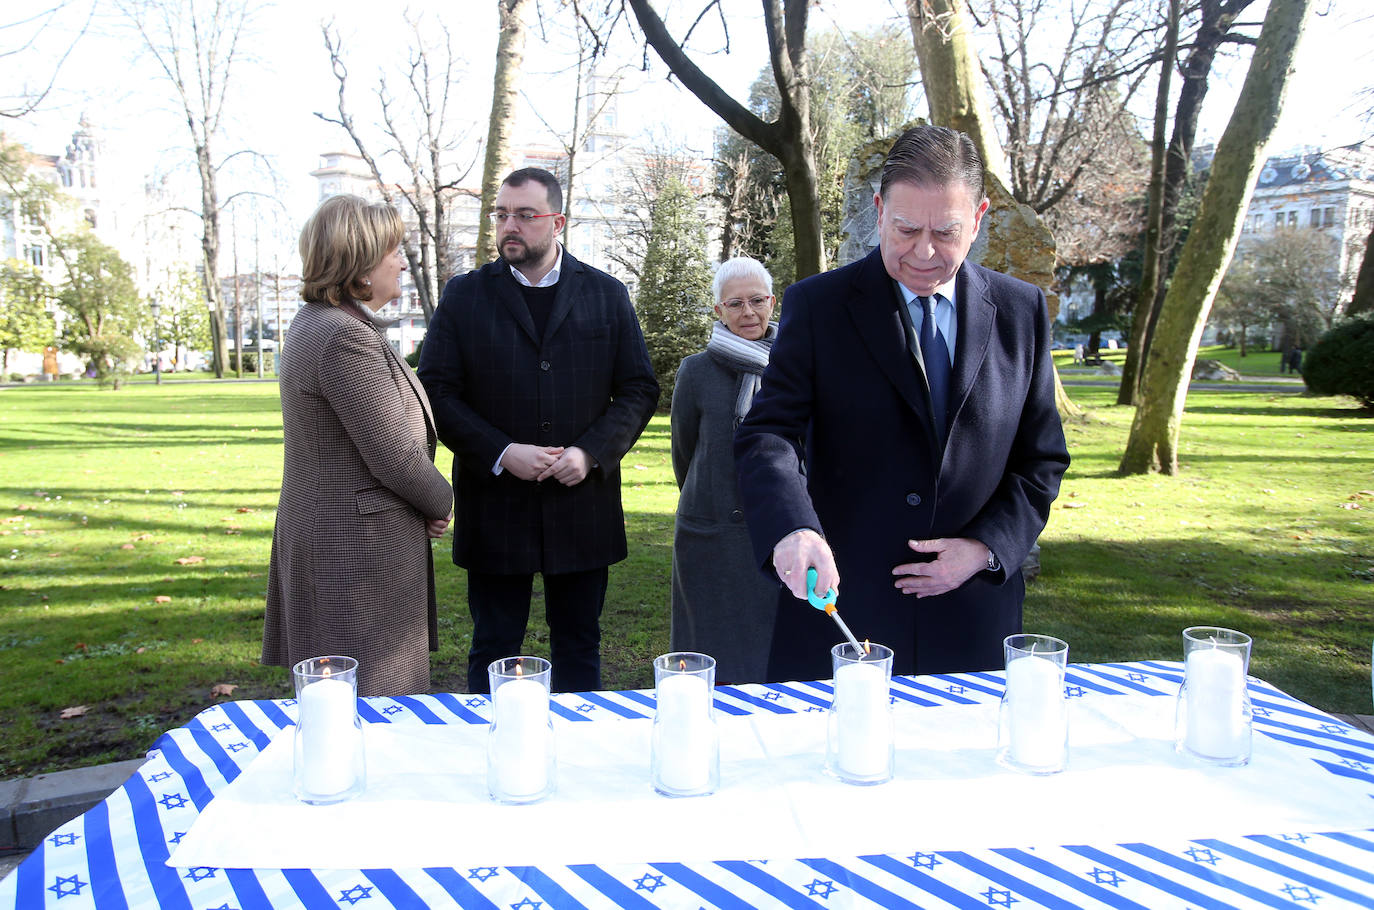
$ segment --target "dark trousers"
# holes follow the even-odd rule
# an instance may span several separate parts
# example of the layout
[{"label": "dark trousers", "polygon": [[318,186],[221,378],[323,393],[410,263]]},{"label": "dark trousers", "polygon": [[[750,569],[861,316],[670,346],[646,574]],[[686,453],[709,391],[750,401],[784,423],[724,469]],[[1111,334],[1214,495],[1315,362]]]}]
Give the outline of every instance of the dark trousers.
[{"label": "dark trousers", "polygon": [[[545,617],[549,627],[553,691],[592,691],[600,688],[600,621],[608,580],[608,567],[579,572],[544,575]],[[468,599],[474,628],[468,664],[468,691],[474,693],[489,694],[488,666],[493,660],[521,655],[528,621],[533,574],[492,574],[468,570]]]}]

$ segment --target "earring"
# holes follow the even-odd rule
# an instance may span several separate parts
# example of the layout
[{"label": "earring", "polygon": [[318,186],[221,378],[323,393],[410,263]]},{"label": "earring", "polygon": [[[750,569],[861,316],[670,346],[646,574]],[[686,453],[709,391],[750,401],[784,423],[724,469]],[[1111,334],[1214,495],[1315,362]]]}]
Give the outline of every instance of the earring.
[{"label": "earring", "polygon": [[370,287],[372,283],[369,278],[363,278],[362,285]]}]

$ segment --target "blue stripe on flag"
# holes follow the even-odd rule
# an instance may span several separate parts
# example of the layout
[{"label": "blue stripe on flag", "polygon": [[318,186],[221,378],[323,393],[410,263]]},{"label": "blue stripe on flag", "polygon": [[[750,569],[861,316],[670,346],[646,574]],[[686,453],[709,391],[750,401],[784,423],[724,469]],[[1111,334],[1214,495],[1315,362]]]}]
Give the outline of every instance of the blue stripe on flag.
[{"label": "blue stripe on flag", "polygon": [[[143,861],[150,885],[163,907],[190,907],[190,902],[177,870],[164,864],[169,855],[165,833],[158,812],[158,806],[146,781],[136,773],[123,787],[129,798],[140,857]],[[172,811],[185,813],[185,822],[188,827],[194,820],[194,814],[188,806]]]},{"label": "blue stripe on flag", "polygon": [[260,881],[252,870],[244,869],[225,869],[224,871],[231,887],[238,900],[239,907],[250,908],[270,907],[270,903]]},{"label": "blue stripe on flag", "polygon": [[1199,839],[1194,842],[1229,855],[1287,879],[1291,877],[1302,884],[1366,907],[1374,907],[1374,898],[1363,896],[1334,883],[1222,841],[1214,839]]},{"label": "blue stripe on flag", "polygon": [[[84,819],[84,837],[87,859],[87,871],[89,875],[93,902],[99,910],[109,910],[128,907],[115,861],[112,837],[109,827],[108,804],[103,800],[86,813]],[[59,901],[64,895],[55,891]]]},{"label": "blue stripe on flag", "polygon": [[[818,696],[797,688],[790,684],[767,684],[765,688],[813,705],[823,707],[829,707],[831,699],[829,695]],[[795,709],[786,707],[765,698],[764,705],[777,713],[797,713]]]},{"label": "blue stripe on flag", "polygon": [[1183,669],[1181,664],[1176,662],[1144,661],[1136,664],[1122,665],[1110,665],[1126,668],[1136,668],[1137,671],[1158,677],[1166,681],[1176,684],[1181,684],[1183,680]]},{"label": "blue stripe on flag", "polygon": [[1000,698],[1005,691],[1005,679],[1003,674],[997,673],[978,672],[957,675],[949,674],[934,674],[931,678],[942,679],[954,684]]},{"label": "blue stripe on flag", "polygon": [[584,714],[573,709],[568,708],[555,700],[550,700],[550,711],[557,716],[571,721],[584,722],[591,722],[592,718]]},{"label": "blue stripe on flag", "polygon": [[367,699],[359,698],[357,701],[358,715],[366,722],[375,723],[391,723],[391,719],[372,706]]},{"label": "blue stripe on flag", "polygon": [[748,861],[734,860],[730,861],[717,861],[717,865],[730,872],[794,910],[812,910],[825,905],[807,898],[780,880]]},{"label": "blue stripe on flag", "polygon": [[444,720],[437,715],[426,705],[420,700],[412,696],[394,696],[392,700],[408,709],[426,725],[434,725],[443,724]]},{"label": "blue stripe on flag", "polygon": [[1292,901],[1278,898],[1238,879],[1223,875],[1208,866],[1190,862],[1147,844],[1136,843],[1119,845],[1127,849],[1184,873],[1243,895],[1254,901],[1278,908],[1292,908]]},{"label": "blue stripe on flag", "polygon": [[337,910],[338,904],[315,875],[309,869],[284,869],[280,871],[304,907],[322,910]]},{"label": "blue stripe on flag", "polygon": [[[1105,672],[1097,665],[1075,665],[1079,671],[1101,676],[1119,686],[1147,695],[1155,696],[1174,693],[1161,693],[1156,689],[1134,680]],[[1128,673],[1137,672],[1128,669]]]},{"label": "blue stripe on flag", "polygon": [[[162,754],[168,765],[181,779],[198,811],[203,811],[213,798],[213,792],[206,782],[199,767],[185,756],[173,738],[163,743]],[[214,764],[226,781],[231,781],[238,776],[241,770],[211,737],[206,743],[196,740],[202,751]]]},{"label": "blue stripe on flag", "polygon": [[[793,709],[782,706],[773,701],[752,694],[741,689],[731,688],[731,694],[742,702],[755,708],[760,708],[776,714],[796,713]],[[828,706],[829,701],[814,702],[823,706]]]},{"label": "blue stripe on flag", "polygon": [[1011,848],[999,848],[993,852],[1024,865],[1045,876],[1054,879],[1106,904],[1126,910],[1150,910],[1148,908],[1076,874],[1070,872],[1024,850]]},{"label": "blue stripe on flag", "polygon": [[1066,668],[1065,685],[1076,685],[1098,693],[1114,695],[1123,694],[1120,689],[1108,686],[1087,677],[1078,672],[1080,666],[1071,664]]},{"label": "blue stripe on flag", "polygon": [[383,868],[361,870],[363,875],[375,885],[378,891],[396,910],[428,910],[428,905],[394,870]]},{"label": "blue stripe on flag", "polygon": [[[1309,707],[1301,703],[1285,702],[1275,702],[1252,696],[1252,704],[1257,707],[1261,707],[1282,713],[1289,716],[1302,718],[1324,724],[1335,724],[1340,722],[1326,714],[1316,710],[1302,710]],[[1296,727],[1292,729],[1299,729],[1319,735],[1341,737],[1343,734],[1332,734],[1328,732]],[[1264,691],[1252,683],[1249,687],[1251,692],[1260,692]],[[1340,724],[1349,730],[1354,729],[1345,724]],[[1279,722],[1270,720],[1268,722],[1277,724]]]},{"label": "blue stripe on flag", "polygon": [[651,867],[663,873],[686,888],[697,894],[717,907],[726,910],[752,910],[752,904],[739,898],[722,886],[681,863],[652,863]]},{"label": "blue stripe on flag", "polygon": [[[45,874],[44,859],[46,845],[34,852],[22,862],[14,873],[16,885],[16,908],[39,907],[44,905],[44,878]],[[92,884],[93,894],[95,889]]]},{"label": "blue stripe on flag", "polygon": [[1353,833],[1335,832],[1323,832],[1322,836],[1335,840],[1346,845],[1367,851],[1374,852],[1374,845]]},{"label": "blue stripe on flag", "polygon": [[929,893],[933,896],[953,905],[972,909],[989,906],[988,902],[967,895],[934,877],[889,855],[872,855],[860,857],[883,871]]},{"label": "blue stripe on flag", "polygon": [[652,716],[637,711],[617,701],[598,693],[588,692],[581,695],[583,699],[590,703],[594,704],[624,718],[642,719]]},{"label": "blue stripe on flag", "polygon": [[920,905],[911,902],[891,891],[878,885],[873,882],[854,873],[838,863],[824,858],[799,859],[803,864],[830,878],[834,882],[875,903],[886,910],[897,910],[897,908],[910,908],[910,910],[921,910]]},{"label": "blue stripe on flag", "polygon": [[442,705],[468,724],[488,724],[490,721],[470,708],[461,701],[457,695],[445,693],[432,696]]},{"label": "blue stripe on flag", "polygon": [[[1067,900],[1030,883],[1006,870],[1000,869],[974,857],[964,851],[938,851],[938,855],[1006,888],[1013,894],[1033,899],[1039,906],[1073,908],[1074,904]],[[988,903],[992,903],[992,897],[988,896]]]},{"label": "blue stripe on flag", "polygon": [[508,866],[506,869],[531,888],[554,908],[581,908],[585,909],[585,905],[578,901],[561,886],[536,866]]},{"label": "blue stripe on flag", "polygon": [[[250,703],[263,712],[267,719],[276,725],[277,730],[283,729],[294,724],[289,715],[274,701],[255,701]],[[265,731],[270,736],[274,731]],[[247,726],[256,726],[248,722]],[[245,712],[245,722],[247,716]]]},{"label": "blue stripe on flag", "polygon": [[479,891],[454,868],[428,867],[423,870],[433,879],[462,907],[471,910],[498,910],[498,906]]},{"label": "blue stripe on flag", "polygon": [[1351,878],[1374,884],[1374,874],[1367,870],[1324,856],[1301,846],[1272,835],[1251,835],[1248,839],[1301,859],[1311,864],[1320,866]]},{"label": "blue stripe on flag", "polygon": [[[1281,738],[1279,734],[1266,728],[1274,728],[1313,739],[1299,744],[1322,747],[1340,755],[1358,760],[1374,760],[1374,749],[1361,740],[1339,734],[1279,722],[1269,718],[1255,717],[1255,725],[1263,725],[1266,729],[1262,731],[1275,738]],[[1323,742],[1319,743],[1311,740],[1330,740],[1345,746],[1364,747],[1366,752],[1342,751],[1338,746]],[[1284,740],[1292,742],[1301,742],[1298,740]]]},{"label": "blue stripe on flag", "polygon": [[1343,764],[1339,764],[1318,759],[1314,759],[1315,763],[1336,775],[1363,781],[1369,783],[1374,783],[1374,774],[1356,769]]},{"label": "blue stripe on flag", "polygon": [[1066,846],[1065,849],[1091,860],[1095,863],[1125,874],[1129,878],[1209,910],[1235,910],[1232,904],[1213,898],[1186,886],[1182,883],[1147,870],[1124,859],[1110,855],[1096,848],[1081,846]]},{"label": "blue stripe on flag", "polygon": [[[963,695],[939,689],[924,683],[919,683],[912,677],[893,677],[893,683],[900,686],[929,694],[935,699],[933,706],[952,702],[952,703],[964,705],[975,705],[980,703],[976,700]],[[975,688],[979,691],[985,691],[978,687],[969,687],[964,688]]]},{"label": "blue stripe on flag", "polygon": [[224,702],[221,706],[225,715],[239,730],[245,737],[249,738],[260,751],[268,745],[277,731],[291,724],[284,712],[267,702],[273,708],[273,712],[268,712],[270,716],[274,713],[280,716],[286,722],[279,724],[276,730],[264,730],[251,721],[241,705],[233,702]]}]

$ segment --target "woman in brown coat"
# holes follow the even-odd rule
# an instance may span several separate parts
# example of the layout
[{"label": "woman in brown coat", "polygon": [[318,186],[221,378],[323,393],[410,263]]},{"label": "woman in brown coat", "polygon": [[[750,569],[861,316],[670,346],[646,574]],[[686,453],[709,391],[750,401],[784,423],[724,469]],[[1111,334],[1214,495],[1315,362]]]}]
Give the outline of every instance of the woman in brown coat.
[{"label": "woman in brown coat", "polygon": [[308,657],[339,654],[357,658],[360,695],[389,695],[425,692],[429,685],[429,652],[437,648],[436,606],[429,538],[441,536],[451,517],[452,489],[433,463],[436,437],[429,401],[414,374],[389,345],[373,313],[400,295],[402,221],[390,206],[369,204],[357,196],[334,196],[320,204],[300,235],[303,304],[290,327],[279,366],[285,449],[282,487],[272,546],[262,659],[263,664],[289,666]]}]

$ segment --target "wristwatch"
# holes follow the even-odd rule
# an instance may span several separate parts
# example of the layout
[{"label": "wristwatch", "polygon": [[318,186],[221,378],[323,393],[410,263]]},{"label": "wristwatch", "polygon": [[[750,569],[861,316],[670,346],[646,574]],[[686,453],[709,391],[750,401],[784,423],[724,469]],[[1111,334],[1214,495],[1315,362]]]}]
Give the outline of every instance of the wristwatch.
[{"label": "wristwatch", "polygon": [[1001,564],[994,552],[988,547],[988,554],[986,568],[987,571],[992,572],[1000,571],[1001,567]]}]

